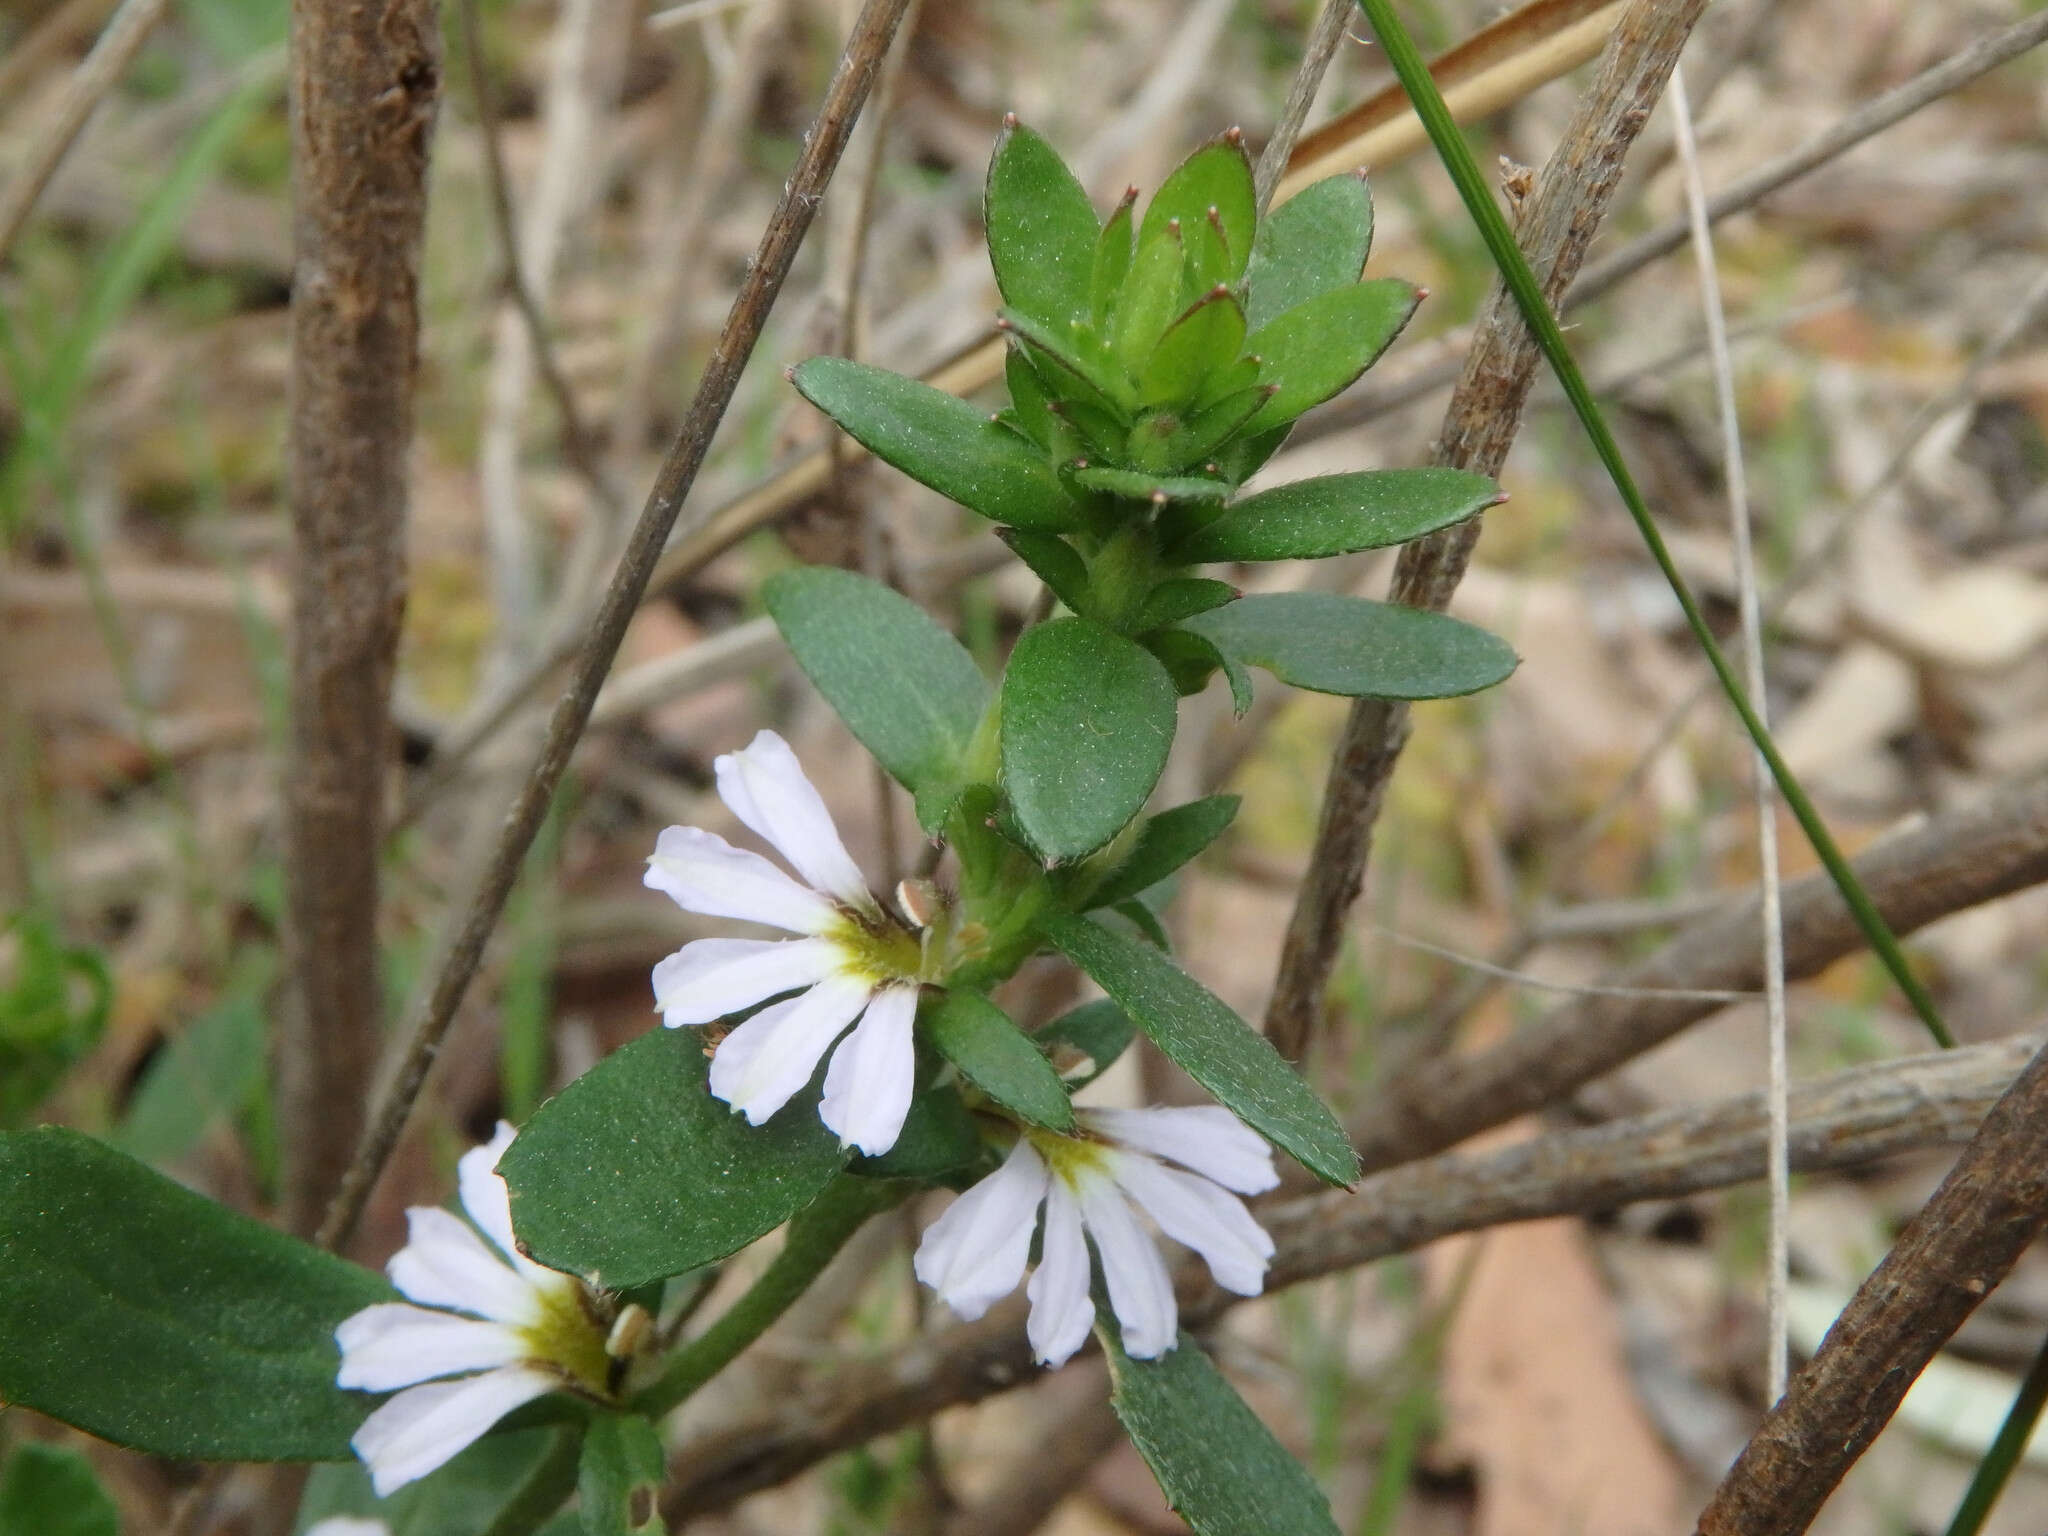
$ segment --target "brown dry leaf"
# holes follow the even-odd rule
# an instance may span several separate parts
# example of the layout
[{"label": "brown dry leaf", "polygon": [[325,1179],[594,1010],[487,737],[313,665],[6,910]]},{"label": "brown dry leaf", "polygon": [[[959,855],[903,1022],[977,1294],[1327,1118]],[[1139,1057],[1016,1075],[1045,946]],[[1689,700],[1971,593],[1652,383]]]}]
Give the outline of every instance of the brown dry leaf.
[{"label": "brown dry leaf", "polygon": [[1445,1347],[1442,1384],[1451,1449],[1475,1470],[1479,1492],[1474,1536],[1662,1536],[1681,1527],[1683,1507],[1681,1475],[1659,1441],[1628,1377],[1615,1310],[1576,1221],[1556,1220],[1518,1225],[1478,1238],[1459,1238],[1432,1247],[1424,1256],[1432,1288],[1445,1295],[1470,1259],[1473,1269]]}]

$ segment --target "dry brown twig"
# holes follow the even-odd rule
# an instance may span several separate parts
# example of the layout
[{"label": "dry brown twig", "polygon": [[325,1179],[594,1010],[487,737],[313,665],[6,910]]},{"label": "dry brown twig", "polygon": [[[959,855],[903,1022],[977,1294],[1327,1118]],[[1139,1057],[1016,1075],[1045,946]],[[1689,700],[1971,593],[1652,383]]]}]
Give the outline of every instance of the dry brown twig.
[{"label": "dry brown twig", "polygon": [[[1625,159],[1704,5],[1704,0],[1633,0],[1618,23],[1599,70],[1522,212],[1517,234],[1553,306],[1570,286],[1617,186]],[[1333,757],[1312,857],[1288,928],[1265,1030],[1282,1054],[1299,1060],[1314,1035],[1351,906],[1359,893],[1385,785],[1408,735],[1409,709],[1399,702],[1360,699],[1351,708]],[[1497,475],[1518,430],[1521,412],[1539,365],[1539,352],[1506,288],[1497,283],[1482,314],[1432,459],[1435,463]],[[1463,573],[1483,520],[1476,518],[1404,547],[1395,571],[1393,599],[1414,606],[1442,610]]]},{"label": "dry brown twig", "polygon": [[[1260,1215],[1278,1244],[1267,1291],[1334,1274],[1462,1232],[1513,1222],[1610,1210],[1635,1201],[1673,1198],[1754,1180],[1764,1173],[1767,1116],[1762,1094],[1749,1094],[1548,1136],[1492,1152],[1447,1154],[1379,1174],[1350,1192],[1325,1193],[1265,1208]],[[850,1369],[753,1420],[724,1425],[682,1445],[671,1460],[671,1483],[661,1506],[672,1525],[787,1480],[832,1454],[925,1419],[950,1406],[980,1400],[1036,1379],[1019,1297],[974,1323],[954,1326],[892,1351],[887,1360]],[[1792,1094],[1791,1159],[1799,1171],[1854,1167],[1901,1152],[1963,1141],[2031,1054],[2039,1039],[2017,1039],[1865,1067],[1802,1084]],[[1240,1299],[1214,1288],[1193,1268],[1182,1271],[1181,1314],[1185,1327],[1213,1322]]]},{"label": "dry brown twig", "polygon": [[343,9],[303,0],[293,8],[290,62],[295,206],[289,494],[293,525],[291,731],[285,770],[286,928],[292,995],[278,1037],[278,1113],[295,1132],[285,1140],[284,1210],[292,1231],[311,1232],[342,1176],[358,1141],[381,1039],[377,923],[383,806],[393,746],[389,707],[405,589],[404,542],[419,322],[418,283],[430,138],[441,80],[436,10],[424,0]]},{"label": "dry brown twig", "polygon": [[1806,1530],[1842,1477],[1883,1429],[1926,1364],[1997,1285],[2048,1223],[2048,1049],[2034,1057],[1992,1109],[1949,1174],[1831,1327],[1818,1352],[1798,1373],[1720,1485],[1698,1522],[1700,1536],[1793,1536]]},{"label": "dry brown twig", "polygon": [[554,708],[541,749],[508,815],[485,875],[469,904],[422,1012],[408,1023],[399,1071],[380,1097],[368,1128],[320,1229],[319,1242],[330,1248],[345,1242],[396,1142],[496,924],[666,542],[821,199],[909,0],[866,0],[799,157],[764,233],[675,442],[666,456],[578,658],[570,686]]}]

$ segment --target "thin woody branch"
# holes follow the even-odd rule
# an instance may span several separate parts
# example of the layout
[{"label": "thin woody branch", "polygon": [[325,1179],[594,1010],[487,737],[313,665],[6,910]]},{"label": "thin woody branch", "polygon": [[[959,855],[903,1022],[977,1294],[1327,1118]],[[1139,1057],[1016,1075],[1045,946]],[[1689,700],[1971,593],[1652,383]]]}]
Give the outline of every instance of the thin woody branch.
[{"label": "thin woody branch", "polygon": [[285,1139],[284,1216],[294,1231],[311,1232],[354,1150],[382,1037],[376,934],[384,801],[394,742],[389,707],[404,600],[404,541],[419,324],[419,277],[429,146],[440,88],[440,48],[434,7],[425,0],[389,0],[347,8],[304,0],[293,8],[290,63],[295,207],[289,491],[293,530],[291,732],[285,774],[286,926],[293,992],[278,1039],[279,1117],[294,1133]]},{"label": "thin woody branch", "polygon": [[[1609,1210],[1634,1201],[1673,1198],[1757,1179],[1765,1170],[1768,1119],[1763,1094],[1750,1094],[1550,1136],[1484,1154],[1449,1154],[1370,1177],[1355,1190],[1300,1199],[1260,1212],[1278,1247],[1268,1291],[1357,1267],[1454,1234],[1512,1222]],[[919,1340],[881,1364],[854,1369],[761,1418],[712,1431],[681,1447],[662,1509],[672,1525],[791,1478],[826,1457],[954,1406],[982,1399],[1036,1379],[1020,1298],[1012,1298],[982,1319]],[[1798,1086],[1791,1097],[1791,1165],[1800,1172],[1857,1166],[1903,1151],[1963,1142],[2032,1054],[2039,1039],[2017,1039],[1856,1069]],[[1240,1300],[1188,1271],[1180,1291],[1182,1322],[1191,1328],[1212,1321]]]},{"label": "thin woody branch", "polygon": [[[1570,286],[1621,179],[1623,164],[1702,10],[1705,0],[1634,0],[1615,29],[1599,70],[1524,211],[1519,237],[1553,307]],[[1410,716],[1405,703],[1362,698],[1353,703],[1334,754],[1311,862],[1286,935],[1265,1030],[1283,1055],[1299,1060],[1313,1037],[1350,910],[1359,893],[1386,784],[1407,738]],[[1541,356],[1505,286],[1497,283],[1478,324],[1477,336],[1446,414],[1433,462],[1496,477],[1514,440]],[[1461,578],[1482,525],[1477,517],[1402,548],[1391,593],[1396,602],[1441,611]]]},{"label": "thin woody branch", "polygon": [[324,1247],[346,1242],[407,1119],[557,789],[627,629],[816,211],[909,0],[866,0],[847,41],[815,122],[763,235],[676,440],[665,458],[578,657],[569,687],[553,710],[539,755],[507,816],[495,849],[420,1014],[410,1025],[399,1069],[381,1099],[318,1236]]}]

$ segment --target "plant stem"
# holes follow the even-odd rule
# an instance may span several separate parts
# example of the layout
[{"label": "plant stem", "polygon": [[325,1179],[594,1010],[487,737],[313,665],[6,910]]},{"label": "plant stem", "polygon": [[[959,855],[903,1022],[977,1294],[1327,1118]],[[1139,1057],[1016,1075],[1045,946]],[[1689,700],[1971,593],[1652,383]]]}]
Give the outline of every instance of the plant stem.
[{"label": "plant stem", "polygon": [[1391,0],[1360,0],[1396,73],[1400,77],[1509,290],[1671,590],[1723,690],[1864,935],[1934,1039],[1945,1048],[1955,1044],[1930,995],[1912,971],[1894,935],[1862,887],[1816,809],[1758,717],[1666,545],[1546,301],[1536,277],[1516,243],[1419,52],[1393,12]]},{"label": "plant stem", "polygon": [[2048,1398],[2048,1337],[2044,1341],[2000,1429],[1982,1459],[1948,1527],[1946,1536],[1976,1536],[2022,1457]]},{"label": "plant stem", "polygon": [[752,1344],[812,1283],[860,1226],[872,1216],[899,1203],[910,1192],[907,1184],[843,1174],[805,1211],[792,1222],[784,1247],[760,1278],[708,1328],[673,1355],[660,1378],[634,1399],[634,1409],[656,1419],[679,1405]]}]

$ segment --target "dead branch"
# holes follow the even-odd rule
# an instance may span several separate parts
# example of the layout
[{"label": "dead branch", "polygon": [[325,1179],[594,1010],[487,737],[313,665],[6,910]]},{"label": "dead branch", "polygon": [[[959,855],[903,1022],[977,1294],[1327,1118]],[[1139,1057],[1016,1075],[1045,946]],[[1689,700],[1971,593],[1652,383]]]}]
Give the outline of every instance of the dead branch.
[{"label": "dead branch", "polygon": [[[1523,214],[1519,236],[1552,304],[1569,288],[1620,180],[1626,152],[1645,123],[1705,0],[1633,0],[1609,42],[1598,77],[1582,99]],[[1265,1030],[1283,1055],[1299,1060],[1310,1043],[1351,906],[1357,899],[1384,790],[1408,733],[1409,712],[1402,702],[1362,699],[1354,702],[1333,757],[1314,852],[1286,936]],[[1539,362],[1538,351],[1504,285],[1495,284],[1446,416],[1434,462],[1496,475],[1511,448]],[[1461,577],[1482,524],[1478,517],[1402,548],[1393,584],[1394,601],[1441,611]]]},{"label": "dead branch", "polygon": [[[1462,1232],[1513,1222],[1605,1211],[1636,1201],[1673,1198],[1757,1179],[1765,1171],[1767,1115],[1763,1094],[1755,1093],[1544,1137],[1492,1152],[1448,1154],[1372,1176],[1353,1191],[1315,1195],[1260,1212],[1278,1247],[1268,1291],[1334,1274]],[[763,1417],[706,1433],[677,1452],[663,1508],[672,1525],[789,1479],[826,1457],[959,1404],[979,1400],[1035,1379],[1020,1297],[1010,1300],[976,1323],[953,1326],[892,1353],[886,1362],[852,1369]],[[1802,1172],[1855,1166],[1913,1149],[1963,1142],[2040,1042],[2035,1037],[1918,1056],[1820,1078],[1793,1089],[1790,1155],[1793,1168]],[[1179,1277],[1183,1322],[1190,1327],[1213,1321],[1239,1300],[1187,1269]]]},{"label": "dead branch", "polygon": [[665,458],[581,650],[570,685],[554,708],[539,755],[506,818],[489,866],[464,915],[423,1010],[409,1027],[399,1070],[381,1097],[345,1179],[320,1228],[320,1242],[331,1249],[346,1240],[395,1144],[483,953],[646,587],[824,193],[909,0],[866,0],[844,47],[821,107],[733,304],[683,425]]},{"label": "dead branch", "polygon": [[1697,1523],[1701,1536],[1793,1536],[1805,1530],[1849,1468],[1882,1430],[1923,1368],[2000,1281],[2048,1223],[2048,1049],[2033,1058],[1991,1110],[1943,1183],[1907,1227],[1877,1270],[1865,1281],[1730,1470]]},{"label": "dead branch", "polygon": [[[1381,1084],[1351,1122],[1366,1169],[1378,1168],[1430,1153],[1552,1102],[1626,1062],[1714,1011],[1712,1002],[1680,997],[1634,1000],[1592,995],[1562,1007],[1476,1057],[1430,1057],[1396,1072]],[[1886,919],[1902,936],[1951,913],[2048,880],[2048,774],[2042,774],[1972,807],[1940,815],[1863,853],[1852,863]],[[1757,897],[1752,895],[1695,924],[1653,953],[1604,979],[1622,987],[1754,990],[1762,984]],[[1860,931],[1824,872],[1785,885],[1783,911],[1787,978],[1806,979],[1863,945]]]},{"label": "dead branch", "polygon": [[391,0],[347,9],[301,0],[293,11],[290,63],[296,253],[293,284],[289,498],[293,523],[291,733],[285,772],[286,928],[293,996],[278,1036],[279,1121],[294,1130],[285,1140],[284,1214],[293,1231],[313,1230],[355,1147],[382,1036],[376,926],[384,799],[393,743],[389,707],[405,590],[404,541],[419,323],[418,278],[430,140],[441,83],[436,11],[426,0]]}]

